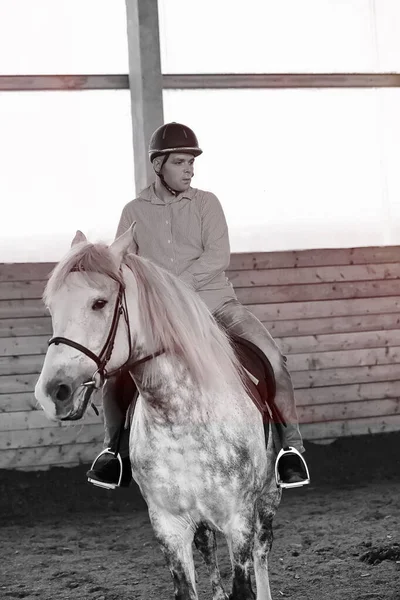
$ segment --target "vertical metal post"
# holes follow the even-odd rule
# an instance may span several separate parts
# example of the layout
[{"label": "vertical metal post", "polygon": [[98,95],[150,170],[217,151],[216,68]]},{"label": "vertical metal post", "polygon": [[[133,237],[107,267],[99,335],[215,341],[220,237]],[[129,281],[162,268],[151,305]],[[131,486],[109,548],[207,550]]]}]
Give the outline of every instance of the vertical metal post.
[{"label": "vertical metal post", "polygon": [[161,70],[158,11],[158,0],[126,0],[128,44],[129,52],[129,76],[131,99],[131,106],[135,171],[135,185],[137,194],[153,181],[153,171],[148,159],[148,145],[152,132],[163,123],[162,75]]}]

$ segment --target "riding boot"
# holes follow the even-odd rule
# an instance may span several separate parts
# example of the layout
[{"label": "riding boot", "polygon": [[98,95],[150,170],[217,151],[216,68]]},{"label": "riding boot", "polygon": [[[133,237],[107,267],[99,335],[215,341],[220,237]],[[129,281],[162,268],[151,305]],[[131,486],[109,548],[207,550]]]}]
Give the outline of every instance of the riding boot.
[{"label": "riding boot", "polygon": [[[276,482],[279,487],[287,489],[288,488],[299,487],[310,483],[310,477],[308,467],[300,451],[298,450],[288,442],[287,430],[288,426],[284,423],[279,411],[274,415],[276,420],[272,423],[272,428],[275,448],[278,453],[275,464],[275,472]],[[264,428],[267,426],[264,423]]]},{"label": "riding boot", "polygon": [[131,465],[129,455],[125,456],[121,456],[119,449],[119,442],[125,446],[129,444],[130,430],[123,428],[121,432],[120,439],[115,448],[107,448],[100,452],[93,462],[91,468],[86,474],[88,478],[88,482],[94,485],[108,489],[114,489],[118,487],[128,487],[132,479]]},{"label": "riding boot", "polygon": [[138,396],[138,390],[128,372],[107,381],[103,391],[103,399],[105,430],[105,448],[94,460],[90,470],[86,474],[90,483],[108,489],[114,489],[118,487],[128,487],[132,479],[131,466],[129,456],[129,448],[130,428],[125,426],[127,410],[131,403],[135,404]]}]

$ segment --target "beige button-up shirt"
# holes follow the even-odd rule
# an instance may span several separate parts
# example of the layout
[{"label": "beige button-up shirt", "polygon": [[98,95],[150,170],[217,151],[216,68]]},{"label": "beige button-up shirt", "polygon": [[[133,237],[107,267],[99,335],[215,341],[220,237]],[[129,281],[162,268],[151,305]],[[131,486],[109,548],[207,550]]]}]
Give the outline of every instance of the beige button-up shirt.
[{"label": "beige button-up shirt", "polygon": [[227,301],[236,297],[232,286],[225,274],[225,269],[229,266],[230,258],[229,236],[225,217],[220,202],[214,194],[190,187],[187,191],[183,192],[166,203],[156,196],[153,184],[141,192],[140,196],[127,204],[123,209],[117,231],[117,237],[126,231],[135,220],[134,245],[131,251],[150,260],[178,276],[190,286],[197,291],[210,310],[214,311]]}]

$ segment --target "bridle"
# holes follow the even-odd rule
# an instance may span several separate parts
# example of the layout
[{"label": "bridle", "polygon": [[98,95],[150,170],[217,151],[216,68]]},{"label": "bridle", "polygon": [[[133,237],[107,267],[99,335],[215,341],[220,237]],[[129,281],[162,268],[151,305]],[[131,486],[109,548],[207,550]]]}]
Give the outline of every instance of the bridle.
[{"label": "bridle", "polygon": [[[165,352],[164,348],[133,362],[131,358],[132,350],[131,332],[127,307],[125,291],[125,285],[120,282],[112,320],[109,332],[104,345],[99,354],[97,355],[88,348],[79,343],[67,338],[59,336],[53,337],[48,341],[48,346],[55,344],[55,345],[64,344],[74,348],[86,355],[96,363],[97,367],[91,379],[83,383],[82,386],[93,389],[90,391],[101,388],[106,380],[115,375],[122,372],[133,369],[137,366],[154,358]],[[106,367],[111,357],[113,350],[117,331],[121,315],[123,314],[127,328],[129,351],[128,358],[122,366],[112,371],[107,371]],[[74,268],[70,271],[82,271],[82,269]]]}]

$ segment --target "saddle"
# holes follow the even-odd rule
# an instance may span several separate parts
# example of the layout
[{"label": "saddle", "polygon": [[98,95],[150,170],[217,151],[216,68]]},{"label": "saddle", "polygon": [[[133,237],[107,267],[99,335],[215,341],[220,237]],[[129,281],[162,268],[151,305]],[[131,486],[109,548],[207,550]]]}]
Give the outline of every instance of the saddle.
[{"label": "saddle", "polygon": [[253,343],[246,339],[235,334],[229,333],[236,354],[242,366],[245,370],[245,379],[251,398],[256,406],[263,416],[264,423],[268,421],[270,415],[274,422],[284,424],[282,416],[274,401],[276,393],[276,383],[273,369],[270,362],[264,353]]},{"label": "saddle", "polygon": [[282,415],[275,403],[276,387],[276,383],[273,369],[270,362],[262,350],[252,342],[231,332],[227,332],[230,338],[237,356],[240,362],[245,371],[245,381],[249,395],[255,405],[262,415],[263,421],[265,441],[267,447],[270,433],[271,433],[276,452],[287,446],[284,429],[286,424]]}]

